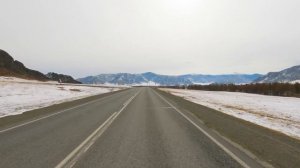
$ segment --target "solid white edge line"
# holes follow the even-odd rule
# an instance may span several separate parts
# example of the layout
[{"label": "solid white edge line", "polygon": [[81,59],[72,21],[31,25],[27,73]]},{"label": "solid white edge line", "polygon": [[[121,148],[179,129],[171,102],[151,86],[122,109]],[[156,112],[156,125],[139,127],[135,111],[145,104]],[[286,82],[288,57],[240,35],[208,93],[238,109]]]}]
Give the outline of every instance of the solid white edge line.
[{"label": "solid white edge line", "polygon": [[63,160],[54,168],[60,168],[64,166],[80,149],[84,147],[84,145],[86,145],[98,132],[100,130],[115,116],[117,112],[115,112],[102,124],[90,135],[78,146]]},{"label": "solid white edge line", "polygon": [[227,148],[223,145],[221,143],[200,127],[184,114],[179,110],[172,104],[163,97],[158,93],[155,91],[153,92],[156,94],[163,100],[179,113],[182,116],[192,124],[199,130],[204,134],[216,144],[222,149],[235,160],[242,166],[246,168],[252,168],[242,160]]},{"label": "solid white edge line", "polygon": [[[113,95],[109,95],[105,97],[102,97],[102,98],[87,102],[83,104],[78,105],[71,108],[66,109],[49,115],[47,115],[43,117],[29,121],[12,127],[2,130],[0,130],[0,134],[17,128],[33,123],[50,117],[63,113],[67,111],[72,110],[76,108],[81,107],[86,105],[91,104],[95,102],[100,101]],[[107,93],[109,93],[108,91]]]},{"label": "solid white edge line", "polygon": [[[80,154],[82,154],[86,152],[105,131],[110,125],[121,113],[130,103],[140,92],[140,91],[137,93],[125,102],[122,108],[117,112],[115,112],[102,124],[90,135],[78,146],[64,159],[56,166],[54,167],[56,168],[71,167],[73,167],[76,163],[79,158],[80,158]],[[71,164],[68,166],[66,166],[69,162]],[[100,131],[102,133],[98,135],[97,135]],[[81,153],[80,150],[83,150]],[[88,142],[93,141],[90,143]]]}]

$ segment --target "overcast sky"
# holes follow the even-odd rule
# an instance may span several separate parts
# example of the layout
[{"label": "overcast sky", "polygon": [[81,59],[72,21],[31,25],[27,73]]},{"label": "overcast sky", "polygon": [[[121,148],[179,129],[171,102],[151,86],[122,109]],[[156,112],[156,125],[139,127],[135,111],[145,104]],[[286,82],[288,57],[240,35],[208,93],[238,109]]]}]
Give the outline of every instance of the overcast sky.
[{"label": "overcast sky", "polygon": [[265,73],[271,71],[277,71],[300,63],[300,0],[294,0],[145,0],[31,0],[0,0],[0,48],[6,50],[16,59],[24,63],[27,67],[41,71],[45,73],[51,71],[68,74],[78,77],[103,73],[127,72],[136,73],[150,71],[163,74],[180,74],[191,73],[214,74],[239,73]]}]

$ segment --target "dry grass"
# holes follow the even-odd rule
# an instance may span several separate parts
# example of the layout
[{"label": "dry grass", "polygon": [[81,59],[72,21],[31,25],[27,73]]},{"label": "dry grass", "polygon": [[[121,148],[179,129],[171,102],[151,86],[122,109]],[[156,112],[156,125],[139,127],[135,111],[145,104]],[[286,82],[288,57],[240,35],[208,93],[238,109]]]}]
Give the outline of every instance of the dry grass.
[{"label": "dry grass", "polygon": [[61,86],[57,88],[60,90],[65,90],[65,88]]},{"label": "dry grass", "polygon": [[81,90],[79,89],[68,89],[71,91],[77,92],[81,92]]}]

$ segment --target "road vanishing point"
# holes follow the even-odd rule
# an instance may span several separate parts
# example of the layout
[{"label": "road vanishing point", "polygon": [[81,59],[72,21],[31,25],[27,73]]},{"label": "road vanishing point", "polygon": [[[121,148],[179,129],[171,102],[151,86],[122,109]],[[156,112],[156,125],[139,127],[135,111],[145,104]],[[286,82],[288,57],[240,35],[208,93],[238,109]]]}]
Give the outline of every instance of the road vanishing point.
[{"label": "road vanishing point", "polygon": [[51,108],[38,109],[31,113],[25,114],[25,118],[21,116],[13,122],[7,121],[7,126],[0,128],[0,168],[62,168],[66,167],[83,168],[161,168],[207,168],[230,167],[234,168],[241,167],[247,168],[256,167],[273,167],[260,159],[207,126],[201,119],[184,109],[184,104],[177,103],[157,89],[146,87],[138,87],[101,95],[90,100],[76,101],[72,104],[61,105]]}]

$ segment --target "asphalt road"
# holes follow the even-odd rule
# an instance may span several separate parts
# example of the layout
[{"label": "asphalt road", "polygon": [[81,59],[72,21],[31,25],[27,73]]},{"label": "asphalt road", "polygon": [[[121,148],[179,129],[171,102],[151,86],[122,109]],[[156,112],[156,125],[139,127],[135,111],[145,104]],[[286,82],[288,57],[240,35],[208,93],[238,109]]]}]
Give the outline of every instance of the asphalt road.
[{"label": "asphalt road", "polygon": [[204,167],[212,168],[219,167],[262,167],[261,163],[251,157],[242,150],[233,145],[209,129],[194,116],[178,109],[163,95],[151,88],[134,88],[112,94],[92,101],[77,105],[68,109],[63,109],[54,113],[55,115],[48,114],[37,119],[12,126],[10,128],[0,129],[0,168],[14,168],[18,167],[27,168],[78,167],[97,168],[101,167],[108,168],[126,167],[130,168],[137,167],[151,167],[155,168],[164,167],[183,167],[181,168]]}]

